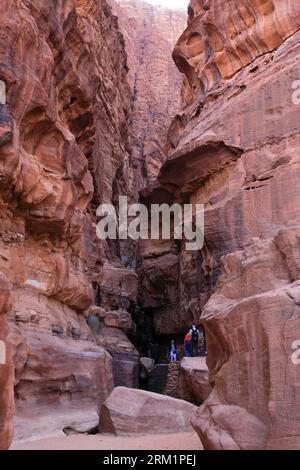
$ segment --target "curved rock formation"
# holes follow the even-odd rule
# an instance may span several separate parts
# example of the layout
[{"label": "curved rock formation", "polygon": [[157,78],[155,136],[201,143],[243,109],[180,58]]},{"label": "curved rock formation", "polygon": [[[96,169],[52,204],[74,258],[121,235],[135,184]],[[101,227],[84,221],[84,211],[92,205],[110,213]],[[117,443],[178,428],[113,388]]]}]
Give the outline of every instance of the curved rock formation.
[{"label": "curved rock formation", "polygon": [[186,357],[181,361],[180,368],[178,398],[194,402],[200,404],[208,398],[211,392],[211,388],[209,384],[209,378],[208,369],[206,363],[206,358],[202,357]]},{"label": "curved rock formation", "polygon": [[204,100],[208,93],[219,85],[221,91],[223,82],[232,78],[236,73],[259,57],[276,49],[299,28],[300,5],[296,0],[289,2],[285,0],[256,0],[249,2],[237,2],[233,0],[191,0],[189,7],[189,23],[188,27],[177,42],[173,55],[176,64],[181,72],[185,74],[185,84],[183,92],[184,102],[191,103],[199,94]]},{"label": "curved rock formation", "polygon": [[[0,270],[11,284],[10,338],[15,365],[15,437],[19,438],[94,423],[100,406],[115,385],[138,386],[139,353],[126,335],[133,337],[136,330],[131,314],[138,315],[137,300],[136,243],[124,241],[100,241],[96,235],[96,209],[100,203],[117,203],[120,195],[127,195],[130,202],[137,202],[139,189],[155,176],[165,156],[164,148],[168,126],[179,105],[181,78],[170,58],[172,47],[185,25],[185,13],[154,8],[143,2],[125,2],[121,7],[113,6],[120,17],[121,29],[106,0],[64,0],[57,2],[42,0],[12,2],[4,0],[1,4],[0,53]],[[1,394],[10,387],[6,397],[7,405],[1,409],[1,447],[8,447],[11,433],[11,396],[12,382],[10,377],[5,386],[1,383]],[[127,64],[125,41],[129,56]]]},{"label": "curved rock formation", "polygon": [[298,1],[272,0],[242,1],[192,0],[189,10],[189,25],[175,47],[174,58],[180,70],[186,74],[183,95],[186,106],[171,126],[169,144],[171,152],[159,175],[161,186],[179,201],[205,204],[205,246],[200,254],[184,252],[184,243],[178,252],[179,307],[173,331],[179,328],[186,317],[186,312],[205,325],[208,353],[207,359],[213,391],[194,417],[193,423],[206,449],[300,449],[299,380],[299,364],[291,359],[300,336],[299,307],[299,193],[298,188],[300,131],[299,108],[292,103],[293,81],[300,78],[300,7]]},{"label": "curved rock formation", "polygon": [[[101,303],[102,295],[106,310],[121,309],[135,302],[135,274],[126,271],[119,258],[116,244],[101,243],[96,236],[96,208],[102,202],[112,202],[122,193],[137,201],[137,191],[129,152],[127,119],[130,108],[130,89],[127,83],[127,69],[123,38],[117,22],[105,0],[77,0],[54,2],[43,0],[12,2],[3,0],[0,7],[0,81],[5,84],[6,95],[0,105],[0,269],[12,285],[11,333],[16,371],[16,437],[24,436],[24,418],[27,422],[25,432],[27,436],[48,429],[60,429],[76,422],[74,415],[79,407],[94,415],[113,387],[112,361],[109,355],[100,347],[87,324],[84,312],[92,305]],[[6,412],[6,418],[1,414],[1,431],[5,426],[6,440],[1,446],[8,445],[10,430],[7,426],[11,404],[2,411],[2,393],[1,389],[1,413]],[[117,287],[110,298],[105,289],[105,278],[108,271],[117,277],[114,282]],[[40,417],[35,419],[32,409],[40,407]]]}]

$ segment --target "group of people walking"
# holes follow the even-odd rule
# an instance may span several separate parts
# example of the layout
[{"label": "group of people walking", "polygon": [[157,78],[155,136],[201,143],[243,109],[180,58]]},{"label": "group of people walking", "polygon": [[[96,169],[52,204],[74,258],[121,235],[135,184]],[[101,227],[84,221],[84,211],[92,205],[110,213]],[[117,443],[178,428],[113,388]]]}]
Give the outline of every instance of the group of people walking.
[{"label": "group of people walking", "polygon": [[[198,329],[194,323],[186,335],[184,339],[184,357],[192,357],[200,355],[206,355],[205,338],[204,332],[202,328]],[[169,351],[169,355],[170,361],[177,361],[177,347],[174,340],[172,340],[170,346]]]}]

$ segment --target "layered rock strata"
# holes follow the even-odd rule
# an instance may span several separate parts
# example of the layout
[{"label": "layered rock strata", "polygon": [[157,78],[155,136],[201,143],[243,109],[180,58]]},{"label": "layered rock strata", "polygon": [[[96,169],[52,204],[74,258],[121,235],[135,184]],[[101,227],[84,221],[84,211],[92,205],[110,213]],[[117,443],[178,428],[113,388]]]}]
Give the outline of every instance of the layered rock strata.
[{"label": "layered rock strata", "polygon": [[170,9],[138,0],[116,0],[112,7],[118,17],[121,30],[124,35],[128,60],[128,80],[132,91],[131,110],[131,125],[130,140],[132,147],[132,154],[135,162],[141,173],[140,186],[147,186],[153,182],[166,158],[165,148],[168,129],[174,116],[180,108],[180,98],[182,82],[181,76],[172,60],[172,51],[176,41],[186,27],[187,15],[185,9]]},{"label": "layered rock strata", "polygon": [[[128,196],[130,200],[137,200],[136,178],[128,147],[128,115],[130,108],[130,89],[127,83],[127,69],[124,42],[117,22],[105,0],[78,0],[51,2],[44,0],[12,2],[3,0],[0,7],[0,79],[6,91],[5,99],[0,102],[0,270],[11,284],[10,337],[15,361],[16,437],[60,429],[76,422],[75,415],[78,409],[94,415],[113,387],[113,366],[111,357],[99,344],[88,325],[84,314],[91,305],[102,305],[107,311],[128,309],[135,301],[136,274],[125,269],[119,256],[118,244],[102,242],[96,236],[96,207],[103,202],[115,202],[120,194]],[[7,446],[10,434],[11,394],[5,391],[9,403],[2,409],[3,379],[1,374],[1,424],[1,445]],[[108,327],[118,333],[127,321],[122,317],[119,322],[114,314],[107,317]],[[4,318],[1,314],[1,336]]]},{"label": "layered rock strata", "polygon": [[[258,0],[254,2],[210,0],[206,1],[192,0],[189,9],[189,24],[174,49],[174,60],[185,76],[183,91],[184,109],[175,119],[169,133],[170,156],[160,171],[157,195],[173,194],[176,201],[205,204],[205,247],[200,253],[184,252],[184,242],[173,255],[166,255],[161,244],[157,257],[158,271],[146,270],[145,292],[153,307],[159,307],[160,326],[164,320],[173,332],[178,331],[189,317],[205,325],[208,354],[207,360],[213,391],[194,417],[193,423],[206,449],[300,449],[298,404],[299,398],[299,364],[292,358],[300,337],[299,308],[299,199],[298,184],[299,162],[299,107],[292,100],[294,81],[299,80],[300,32],[300,5],[296,0]],[[163,294],[170,304],[178,303],[177,313],[163,311],[162,292],[159,278],[165,256],[174,257],[172,286],[179,286],[176,295],[170,289]]]}]

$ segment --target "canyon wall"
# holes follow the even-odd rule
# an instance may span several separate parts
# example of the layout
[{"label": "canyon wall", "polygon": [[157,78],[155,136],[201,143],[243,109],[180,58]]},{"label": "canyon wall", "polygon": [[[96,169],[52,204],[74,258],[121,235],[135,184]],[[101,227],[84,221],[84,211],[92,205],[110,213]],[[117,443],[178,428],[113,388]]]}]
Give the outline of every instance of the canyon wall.
[{"label": "canyon wall", "polygon": [[[128,115],[130,108],[131,93],[127,81],[127,69],[124,42],[117,22],[105,0],[79,0],[51,2],[41,0],[15,2],[1,1],[0,56],[0,78],[6,89],[6,100],[0,107],[0,271],[11,284],[10,333],[7,343],[12,345],[15,367],[15,438],[21,438],[78,425],[94,426],[98,419],[97,412],[116,382],[129,385],[136,383],[138,354],[124,332],[127,326],[117,320],[126,314],[128,306],[136,302],[137,276],[133,271],[124,267],[119,257],[117,244],[102,242],[96,237],[96,208],[102,202],[113,202],[121,193],[137,201],[136,180],[128,145]],[[8,444],[11,424],[6,422],[11,412],[11,394],[3,390],[9,386],[1,372],[1,438]],[[1,276],[1,340],[5,309],[6,282]]]},{"label": "canyon wall", "polygon": [[[158,175],[159,185],[149,196],[149,200],[158,199],[205,204],[205,245],[201,253],[184,251],[184,243],[175,250],[161,243],[155,252],[160,254],[144,274],[144,288],[146,303],[158,314],[157,327],[160,333],[180,331],[190,317],[205,325],[208,354],[207,361],[213,390],[192,421],[206,449],[300,449],[300,417],[298,404],[300,397],[300,368],[292,358],[296,342],[300,340],[299,211],[299,162],[300,134],[299,105],[292,104],[293,82],[300,79],[300,6],[298,0],[257,0],[253,1],[191,0],[188,27],[176,44],[173,56],[180,71],[185,74],[183,93],[184,108],[173,121],[169,134],[169,156]],[[166,303],[180,306],[174,310],[164,311]]]},{"label": "canyon wall", "polygon": [[128,196],[129,202],[138,202],[140,189],[152,183],[166,157],[165,149],[167,130],[180,105],[181,76],[172,62],[171,53],[176,40],[186,26],[186,13],[153,7],[140,1],[113,3],[113,14],[106,0],[60,0],[54,3],[43,0],[12,2],[4,0],[0,6],[0,84],[5,93],[0,105],[0,339],[4,340],[7,350],[6,365],[1,365],[0,394],[1,405],[0,428],[0,448],[8,448],[12,436],[13,380],[15,393],[15,439],[39,436],[67,428],[89,430],[97,424],[100,407],[115,385],[138,387],[139,353],[128,337],[135,338],[137,328],[132,318],[138,319],[140,311],[138,306],[137,245],[130,241],[100,241],[96,235],[97,209],[100,203],[117,203],[120,195]]},{"label": "canyon wall", "polygon": [[[187,12],[183,9],[168,9],[163,7],[150,5],[145,2],[137,0],[120,0],[116,2],[110,0],[113,10],[118,17],[121,30],[124,36],[128,61],[128,80],[132,92],[129,137],[134,164],[138,170],[139,176],[140,202],[148,204],[152,188],[157,186],[157,175],[167,156],[167,141],[168,131],[174,117],[181,108],[182,75],[178,70],[172,59],[172,54],[175,43],[186,27],[187,21]],[[158,328],[153,329],[153,319],[161,318],[161,312],[159,307],[159,315],[153,315],[153,309],[158,303],[169,304],[168,296],[162,295],[157,299],[156,287],[174,292],[173,284],[174,271],[174,259],[173,255],[164,257],[161,264],[162,268],[158,267],[157,258],[162,252],[167,254],[177,249],[173,242],[166,242],[167,249],[154,241],[154,245],[150,242],[139,242],[137,248],[137,261],[136,266],[139,280],[138,297],[139,312],[134,316],[137,327],[136,339],[143,354],[148,354],[149,341],[159,332]],[[149,298],[148,292],[153,281],[155,293],[153,303]],[[170,309],[168,305],[162,309]]]},{"label": "canyon wall", "polygon": [[[152,320],[155,337],[181,336],[193,321],[205,325],[208,354],[207,360],[212,391],[192,421],[206,449],[300,449],[299,366],[292,356],[300,339],[299,282],[300,234],[298,177],[300,136],[299,105],[292,103],[293,82],[300,79],[300,8],[298,0],[258,0],[250,1],[194,0],[190,1],[188,25],[184,33],[185,13],[155,8],[142,2],[124,1],[112,5],[121,27],[105,0],[22,1],[15,3],[3,0],[0,7],[0,79],[7,93],[0,107],[0,340],[6,349],[6,360],[0,364],[0,448],[7,448],[12,438],[13,384],[15,380],[15,435],[17,439],[69,428],[89,429],[97,424],[99,409],[115,385],[137,387],[139,353],[128,337],[135,341],[144,312]],[[117,204],[119,195],[127,195],[130,202],[138,202],[140,189],[141,203],[205,203],[205,245],[201,251],[185,251],[185,241],[102,242],[96,237],[97,207],[101,202]],[[185,76],[182,91],[183,109],[179,111],[181,80],[179,71]],[[172,44],[179,35],[173,54],[179,73],[170,60]]]},{"label": "canyon wall", "polygon": [[128,81],[132,90],[131,109],[130,140],[132,147],[132,156],[141,173],[140,188],[145,187],[154,182],[160,168],[166,157],[165,147],[168,129],[174,116],[181,107],[181,97],[182,77],[172,59],[173,48],[178,38],[185,29],[187,21],[187,15],[184,9],[170,9],[138,0],[119,0],[113,4],[113,10],[119,19],[120,28],[124,36],[128,61]]}]

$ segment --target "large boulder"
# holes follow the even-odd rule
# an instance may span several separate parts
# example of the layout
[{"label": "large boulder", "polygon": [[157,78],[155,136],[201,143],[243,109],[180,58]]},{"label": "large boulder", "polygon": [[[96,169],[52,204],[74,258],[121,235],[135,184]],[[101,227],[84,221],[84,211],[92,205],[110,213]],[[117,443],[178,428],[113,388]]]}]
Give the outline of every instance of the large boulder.
[{"label": "large boulder", "polygon": [[208,368],[206,364],[206,357],[185,357],[181,362],[180,368],[179,381],[179,397],[188,400],[194,401],[197,403],[201,403],[207,399],[210,394],[212,389],[209,383],[209,375]]},{"label": "large boulder", "polygon": [[136,433],[171,433],[190,431],[191,427],[190,421],[197,408],[193,405],[185,401],[146,391],[121,387],[116,387],[101,408],[99,428],[101,432],[107,432],[122,435]]}]

